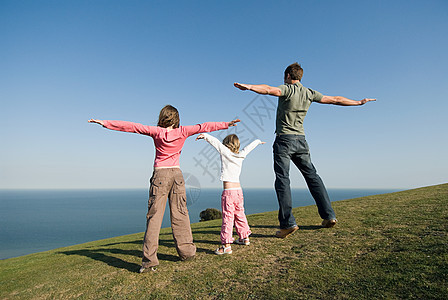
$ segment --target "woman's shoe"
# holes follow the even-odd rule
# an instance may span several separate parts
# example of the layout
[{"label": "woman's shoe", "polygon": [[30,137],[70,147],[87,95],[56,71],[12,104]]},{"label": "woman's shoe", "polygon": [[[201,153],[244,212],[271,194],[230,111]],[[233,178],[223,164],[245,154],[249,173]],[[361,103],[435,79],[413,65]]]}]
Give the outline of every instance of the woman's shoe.
[{"label": "woman's shoe", "polygon": [[[221,246],[215,250],[215,254],[219,255],[228,254],[232,254],[231,246],[225,247],[226,246]],[[221,250],[222,248],[222,252]]]},{"label": "woman's shoe", "polygon": [[157,269],[156,265],[155,267],[150,267],[146,268],[142,266],[139,270],[139,274],[140,273],[155,272]]},{"label": "woman's shoe", "polygon": [[234,242],[237,244],[242,245],[250,245],[250,243],[249,238],[240,239],[240,238]]}]

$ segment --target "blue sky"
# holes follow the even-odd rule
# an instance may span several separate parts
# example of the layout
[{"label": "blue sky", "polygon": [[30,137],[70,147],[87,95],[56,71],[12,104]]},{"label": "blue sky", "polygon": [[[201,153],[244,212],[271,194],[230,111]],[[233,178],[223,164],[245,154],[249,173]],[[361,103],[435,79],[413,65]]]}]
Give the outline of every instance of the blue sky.
[{"label": "blue sky", "polygon": [[[155,126],[159,110],[167,103],[179,108],[183,126],[208,121],[229,121],[237,115],[244,121],[238,129],[244,139],[259,138],[268,143],[253,151],[245,161],[241,181],[244,187],[273,187],[272,152],[275,98],[264,98],[234,89],[233,82],[281,85],[285,67],[296,60],[304,67],[303,84],[327,95],[340,95],[358,100],[366,97],[377,98],[377,102],[360,107],[341,107],[313,104],[305,121],[305,128],[314,164],[329,188],[411,188],[447,182],[448,160],[446,156],[448,147],[446,114],[448,106],[445,96],[448,44],[448,1],[128,1],[23,1],[1,0],[0,5],[0,139],[0,188],[146,188],[152,172],[154,149],[152,139],[142,136],[111,131],[86,122],[91,118],[133,121]],[[186,143],[181,158],[181,169],[198,179],[202,187],[220,187],[220,182],[213,176],[217,158],[206,160],[208,145],[191,137]],[[305,188],[303,178],[295,168],[291,168],[292,187]],[[204,170],[197,162],[209,168]]]}]

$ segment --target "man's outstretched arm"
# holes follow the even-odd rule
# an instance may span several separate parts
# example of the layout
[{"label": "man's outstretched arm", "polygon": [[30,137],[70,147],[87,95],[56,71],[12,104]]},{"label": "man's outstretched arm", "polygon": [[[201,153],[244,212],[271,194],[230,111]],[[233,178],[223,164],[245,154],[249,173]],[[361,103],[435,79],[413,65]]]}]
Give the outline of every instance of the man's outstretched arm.
[{"label": "man's outstretched arm", "polygon": [[281,90],[278,88],[263,84],[259,85],[244,84],[238,83],[234,83],[235,87],[240,89],[241,90],[249,90],[259,94],[277,96],[277,97],[281,96]]},{"label": "man's outstretched arm", "polygon": [[372,101],[376,101],[376,99],[368,98],[363,99],[359,101],[355,100],[353,100],[340,96],[330,96],[324,95],[323,97],[318,103],[326,104],[330,104],[344,106],[352,106],[363,105],[368,102]]}]

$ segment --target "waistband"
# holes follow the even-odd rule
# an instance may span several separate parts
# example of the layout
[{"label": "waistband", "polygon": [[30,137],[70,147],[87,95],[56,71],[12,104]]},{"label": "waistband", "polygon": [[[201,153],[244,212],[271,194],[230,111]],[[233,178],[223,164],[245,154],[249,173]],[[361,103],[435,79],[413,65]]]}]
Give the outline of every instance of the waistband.
[{"label": "waistband", "polygon": [[168,169],[175,168],[180,169],[180,166],[156,166],[155,165],[154,170],[163,169]]},{"label": "waistband", "polygon": [[242,190],[242,188],[240,187],[238,188],[232,188],[224,189],[224,191],[240,190]]},{"label": "waistband", "polygon": [[274,134],[278,137],[281,136],[303,136],[303,137],[306,135],[300,134],[289,134],[279,133]]},{"label": "waistband", "polygon": [[179,168],[173,167],[175,168],[155,168],[153,171],[153,177],[156,173],[157,174],[160,176],[162,174],[178,174],[178,173],[182,174],[182,172],[180,168]]}]

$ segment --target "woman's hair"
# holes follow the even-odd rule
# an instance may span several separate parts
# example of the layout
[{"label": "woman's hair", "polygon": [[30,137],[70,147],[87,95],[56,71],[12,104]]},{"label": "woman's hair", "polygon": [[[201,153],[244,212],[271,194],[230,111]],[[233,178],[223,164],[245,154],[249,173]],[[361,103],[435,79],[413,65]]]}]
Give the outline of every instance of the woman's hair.
[{"label": "woman's hair", "polygon": [[157,125],[161,127],[167,128],[168,127],[173,126],[173,128],[178,128],[179,126],[180,120],[178,110],[174,107],[170,105],[166,105],[166,106],[162,108],[159,114],[158,124]]},{"label": "woman's hair", "polygon": [[227,136],[226,136],[223,141],[223,145],[230,149],[231,151],[235,153],[239,153],[240,143],[240,141],[236,134],[231,134]]}]

